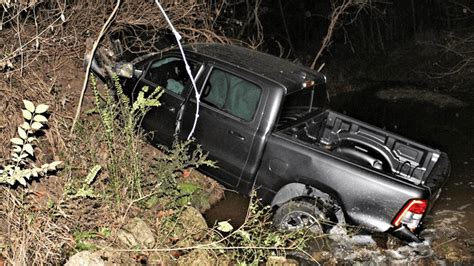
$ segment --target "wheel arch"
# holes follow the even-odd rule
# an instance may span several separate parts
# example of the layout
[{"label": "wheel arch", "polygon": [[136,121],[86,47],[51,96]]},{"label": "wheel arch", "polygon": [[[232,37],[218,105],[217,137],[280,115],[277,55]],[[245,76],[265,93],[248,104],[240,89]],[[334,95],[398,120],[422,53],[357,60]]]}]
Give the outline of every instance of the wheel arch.
[{"label": "wheel arch", "polygon": [[345,221],[345,211],[344,206],[337,197],[324,192],[312,186],[300,183],[289,183],[281,188],[275,195],[272,200],[270,205],[274,210],[278,208],[283,204],[292,200],[305,198],[316,199],[321,199],[330,203],[335,204],[339,207],[341,211],[336,214],[337,218],[341,221]]}]

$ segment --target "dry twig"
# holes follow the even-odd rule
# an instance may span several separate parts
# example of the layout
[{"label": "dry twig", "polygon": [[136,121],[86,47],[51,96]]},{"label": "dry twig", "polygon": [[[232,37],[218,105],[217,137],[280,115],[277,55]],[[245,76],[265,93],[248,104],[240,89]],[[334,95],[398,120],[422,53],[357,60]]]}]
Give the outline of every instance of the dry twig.
[{"label": "dry twig", "polygon": [[[319,60],[325,50],[331,45],[332,41],[332,37],[334,33],[338,27],[341,22],[342,17],[345,15],[350,7],[357,5],[359,6],[359,10],[363,8],[365,4],[358,2],[360,1],[348,0],[344,0],[339,4],[334,1],[330,1],[333,8],[333,12],[332,12],[330,17],[330,21],[327,32],[317,53],[310,67],[314,69],[318,60]],[[355,12],[358,13],[359,11]]]},{"label": "dry twig", "polygon": [[93,45],[92,49],[87,57],[89,58],[85,74],[83,85],[80,96],[75,116],[72,124],[70,133],[73,134],[75,126],[79,118],[84,97],[86,91],[89,78],[90,70],[95,52],[102,38],[112,22],[116,15],[121,4],[121,0],[117,0],[116,4],[113,10],[108,19],[103,26],[98,36]]}]

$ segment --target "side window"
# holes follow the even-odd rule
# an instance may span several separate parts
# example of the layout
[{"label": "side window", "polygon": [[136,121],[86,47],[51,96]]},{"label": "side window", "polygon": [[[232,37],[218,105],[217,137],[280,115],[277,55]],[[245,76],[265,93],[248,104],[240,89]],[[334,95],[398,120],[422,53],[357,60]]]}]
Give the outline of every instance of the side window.
[{"label": "side window", "polygon": [[[185,87],[189,81],[189,77],[186,71],[184,62],[181,58],[175,57],[167,57],[154,62],[151,64],[145,76],[145,79],[154,83],[162,87],[167,90],[182,96]],[[192,70],[194,76],[198,70],[198,64],[188,61]]]},{"label": "side window", "polygon": [[250,121],[253,117],[257,108],[261,93],[261,88],[252,83],[234,75],[215,68],[210,75],[204,89],[202,97],[203,102],[218,108],[228,113],[246,121]]}]

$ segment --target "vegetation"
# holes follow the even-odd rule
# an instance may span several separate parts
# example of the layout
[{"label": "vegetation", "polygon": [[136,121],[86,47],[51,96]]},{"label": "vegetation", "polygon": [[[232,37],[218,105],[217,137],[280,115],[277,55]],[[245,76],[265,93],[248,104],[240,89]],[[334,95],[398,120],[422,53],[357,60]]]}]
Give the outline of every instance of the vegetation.
[{"label": "vegetation", "polygon": [[46,105],[42,104],[35,106],[31,101],[23,100],[25,109],[22,110],[22,114],[25,121],[17,128],[18,137],[10,139],[12,146],[12,157],[6,165],[0,166],[0,184],[4,184],[13,185],[17,182],[26,187],[28,181],[32,178],[37,178],[41,176],[46,176],[49,172],[56,171],[57,166],[61,164],[61,161],[55,161],[50,163],[46,163],[39,167],[35,166],[34,161],[35,157],[35,149],[37,138],[41,129],[45,127],[47,119],[43,114],[50,108]]},{"label": "vegetation", "polygon": [[[158,99],[162,94],[162,90],[158,89],[153,91],[149,96],[145,98],[144,94],[148,91],[148,87],[142,88],[135,102],[131,104],[129,99],[124,95],[119,82],[118,77],[114,76],[115,85],[117,96],[117,102],[114,97],[107,88],[105,100],[102,104],[95,78],[91,78],[91,83],[95,98],[95,109],[99,113],[101,122],[104,132],[103,136],[110,156],[106,163],[110,181],[117,200],[121,200],[125,196],[127,196],[132,199],[136,197],[142,196],[141,185],[141,181],[143,173],[142,158],[142,148],[143,142],[137,141],[135,132],[139,122],[148,109],[152,107],[157,107],[160,105]],[[121,195],[123,191],[128,195]]]},{"label": "vegetation", "polygon": [[271,211],[269,206],[262,207],[254,194],[250,203],[245,223],[240,227],[235,230],[228,223],[224,222],[219,223],[217,229],[222,232],[233,232],[224,238],[228,247],[237,247],[234,251],[230,253],[231,258],[241,265],[258,265],[271,256],[280,255],[285,255],[292,252],[302,252],[307,247],[308,241],[316,236],[309,230],[303,230],[291,232],[287,232],[275,230],[269,230],[272,226]]}]

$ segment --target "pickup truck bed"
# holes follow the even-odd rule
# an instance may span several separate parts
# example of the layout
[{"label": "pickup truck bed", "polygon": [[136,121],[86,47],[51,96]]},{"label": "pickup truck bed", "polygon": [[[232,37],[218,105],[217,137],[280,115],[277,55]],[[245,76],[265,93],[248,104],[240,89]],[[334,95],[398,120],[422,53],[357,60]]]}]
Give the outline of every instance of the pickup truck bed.
[{"label": "pickup truck bed", "polygon": [[321,113],[312,118],[294,125],[282,131],[282,133],[312,145],[321,146],[328,150],[339,154],[346,159],[355,161],[388,174],[410,182],[417,185],[425,184],[429,185],[431,189],[436,189],[440,187],[445,179],[427,180],[433,170],[433,169],[442,154],[441,152],[392,133],[382,130],[368,124],[330,110]]}]

